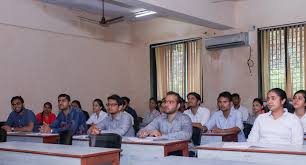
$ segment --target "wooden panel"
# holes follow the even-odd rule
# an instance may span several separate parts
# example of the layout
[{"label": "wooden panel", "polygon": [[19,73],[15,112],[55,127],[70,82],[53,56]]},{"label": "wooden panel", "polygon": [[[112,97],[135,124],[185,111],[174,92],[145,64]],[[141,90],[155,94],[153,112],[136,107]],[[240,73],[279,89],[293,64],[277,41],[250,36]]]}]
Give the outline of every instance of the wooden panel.
[{"label": "wooden panel", "polygon": [[81,165],[98,165],[111,163],[113,165],[119,165],[120,163],[120,157],[119,153],[110,153],[112,154],[107,154],[99,156],[94,157],[82,158],[81,161]]},{"label": "wooden panel", "polygon": [[170,145],[165,146],[164,153],[165,156],[168,156],[170,152],[177,151],[182,151],[183,156],[184,156],[188,157],[189,155],[188,147],[188,143],[183,141],[180,143],[178,143]]}]

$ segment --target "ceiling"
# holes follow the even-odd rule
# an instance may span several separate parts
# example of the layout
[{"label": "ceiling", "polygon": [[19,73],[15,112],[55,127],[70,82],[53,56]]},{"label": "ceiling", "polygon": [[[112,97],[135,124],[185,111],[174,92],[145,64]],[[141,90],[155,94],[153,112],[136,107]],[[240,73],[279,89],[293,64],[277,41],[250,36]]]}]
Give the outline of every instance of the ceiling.
[{"label": "ceiling", "polygon": [[[217,19],[217,21],[212,20],[208,18],[204,18],[205,14],[202,13],[202,17],[195,16],[195,15],[173,10],[166,7],[153,4],[153,2],[158,3],[160,1],[150,0],[105,0],[105,16],[108,18],[112,18],[120,16],[124,16],[125,20],[130,21],[146,20],[151,19],[155,17],[165,17],[171,19],[203,26],[223,30],[230,29],[232,26],[220,23]],[[67,7],[74,10],[79,10],[98,15],[102,15],[102,0],[39,0],[48,3]],[[207,0],[203,3],[198,0],[198,4],[202,5],[217,4],[222,7],[223,3],[232,3],[238,1],[246,1],[244,0]],[[158,13],[153,15],[137,18],[135,18],[135,13],[140,11],[147,10],[152,10]],[[98,17],[92,16],[96,18],[91,18],[98,20]],[[169,5],[174,2],[168,1]],[[215,10],[217,8],[213,8],[209,11]],[[165,0],[163,0],[163,2],[168,2]],[[212,12],[207,14],[213,14]]]},{"label": "ceiling", "polygon": [[[135,13],[141,11],[145,10],[144,8],[132,6],[124,3],[113,0],[105,0],[104,9],[105,7],[105,16],[110,18],[114,17],[123,16],[125,17],[125,20],[134,21],[141,20],[150,19],[154,17],[160,16],[162,15],[158,14],[150,16],[138,18],[136,20],[135,16]],[[102,0],[40,0],[47,3],[63,6],[71,9],[80,10],[94,14],[102,15]]]}]

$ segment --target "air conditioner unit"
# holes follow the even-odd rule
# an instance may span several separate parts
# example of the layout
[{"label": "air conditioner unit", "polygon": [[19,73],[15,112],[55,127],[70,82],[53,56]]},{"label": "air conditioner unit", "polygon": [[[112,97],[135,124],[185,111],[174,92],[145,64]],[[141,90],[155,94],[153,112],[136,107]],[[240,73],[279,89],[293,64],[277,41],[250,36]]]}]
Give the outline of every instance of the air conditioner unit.
[{"label": "air conditioner unit", "polygon": [[249,36],[248,32],[242,32],[240,33],[234,34],[221,36],[206,38],[205,41],[206,49],[208,50],[223,49],[236,47],[245,46],[249,45]]}]

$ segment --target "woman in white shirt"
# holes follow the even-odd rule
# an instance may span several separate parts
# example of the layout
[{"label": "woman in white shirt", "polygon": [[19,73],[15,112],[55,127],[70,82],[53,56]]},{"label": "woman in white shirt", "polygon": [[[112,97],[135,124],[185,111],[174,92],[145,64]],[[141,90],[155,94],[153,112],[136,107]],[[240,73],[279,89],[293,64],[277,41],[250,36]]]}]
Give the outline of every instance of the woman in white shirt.
[{"label": "woman in white shirt", "polygon": [[279,88],[274,88],[269,91],[267,95],[267,104],[270,110],[270,112],[263,114],[259,115],[256,119],[247,141],[250,142],[255,143],[278,144],[284,144],[303,145],[303,131],[301,123],[297,117],[293,114],[289,113],[283,106],[287,99],[286,92]]},{"label": "woman in white shirt", "polygon": [[87,121],[86,124],[91,125],[95,125],[103,120],[107,115],[105,108],[101,99],[95,99],[93,102],[93,113]]},{"label": "woman in white shirt", "polygon": [[300,90],[298,91],[294,94],[293,101],[293,105],[295,109],[295,113],[294,113],[300,120],[302,124],[304,132],[306,132],[306,108],[305,110],[306,104],[306,91],[304,90]]}]

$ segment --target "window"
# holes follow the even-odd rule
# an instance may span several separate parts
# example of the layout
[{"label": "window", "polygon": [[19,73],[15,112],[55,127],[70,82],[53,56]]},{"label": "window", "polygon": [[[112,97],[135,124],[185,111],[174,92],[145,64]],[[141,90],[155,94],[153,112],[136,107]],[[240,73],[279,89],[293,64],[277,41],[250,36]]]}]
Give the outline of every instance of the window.
[{"label": "window", "polygon": [[301,89],[305,89],[305,65],[304,51],[305,39],[304,41],[305,30],[304,25],[297,25],[293,26],[290,26],[260,30],[259,29],[260,49],[261,75],[261,88],[262,96],[265,97],[267,91],[273,88],[280,88],[286,91],[288,97],[292,97],[295,92]]},{"label": "window", "polygon": [[202,95],[202,77],[201,54],[201,39],[194,39],[186,41],[180,41],[173,43],[162,44],[151,46],[151,61],[153,61],[153,68],[151,66],[151,70],[153,69],[153,80],[155,80],[153,83],[153,95],[157,96],[158,99],[162,99],[168,91],[174,91],[178,93],[185,99],[189,92],[196,92]]}]

